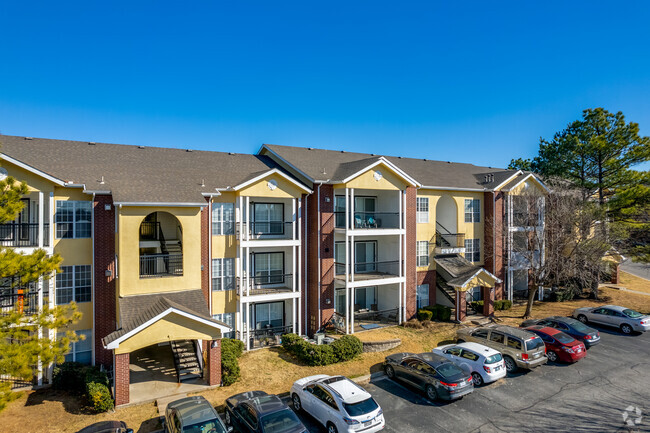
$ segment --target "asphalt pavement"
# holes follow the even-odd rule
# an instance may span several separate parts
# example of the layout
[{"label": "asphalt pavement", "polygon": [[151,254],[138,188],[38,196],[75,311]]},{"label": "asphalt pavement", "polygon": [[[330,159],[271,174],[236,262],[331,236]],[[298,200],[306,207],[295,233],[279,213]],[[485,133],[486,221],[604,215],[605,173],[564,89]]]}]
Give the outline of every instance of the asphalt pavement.
[{"label": "asphalt pavement", "polygon": [[646,279],[650,281],[650,263],[635,263],[628,259],[620,264],[620,269],[626,272],[642,278]]}]

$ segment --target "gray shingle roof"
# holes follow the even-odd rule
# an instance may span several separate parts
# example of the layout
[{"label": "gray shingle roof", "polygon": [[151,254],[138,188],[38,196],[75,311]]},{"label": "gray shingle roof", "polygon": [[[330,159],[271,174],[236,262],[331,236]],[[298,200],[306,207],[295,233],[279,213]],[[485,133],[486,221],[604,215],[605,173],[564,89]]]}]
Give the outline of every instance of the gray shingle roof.
[{"label": "gray shingle roof", "polygon": [[132,331],[155,317],[171,308],[202,318],[223,326],[228,327],[229,326],[210,317],[208,307],[201,289],[161,294],[141,295],[119,298],[120,316],[122,327],[106,336],[102,340],[105,346]]},{"label": "gray shingle roof", "polygon": [[[93,191],[111,191],[115,202],[180,203],[205,203],[202,193],[215,193],[215,188],[224,188],[237,185],[279,166],[267,156],[205,151],[189,151],[176,149],[100,143],[92,144],[85,142],[34,138],[0,135],[0,152],[63,181],[86,185],[87,189]],[[99,184],[103,175],[104,184]],[[201,185],[203,179],[205,186]]]},{"label": "gray shingle roof", "polygon": [[[470,164],[388,156],[384,157],[424,186],[450,188],[491,189],[498,185],[516,173],[516,171],[489,167],[478,166]],[[265,147],[299,170],[312,180],[328,180],[333,183],[339,182],[379,159],[381,155],[377,155],[310,148],[306,148],[266,144]],[[487,174],[493,177],[486,178]]]}]

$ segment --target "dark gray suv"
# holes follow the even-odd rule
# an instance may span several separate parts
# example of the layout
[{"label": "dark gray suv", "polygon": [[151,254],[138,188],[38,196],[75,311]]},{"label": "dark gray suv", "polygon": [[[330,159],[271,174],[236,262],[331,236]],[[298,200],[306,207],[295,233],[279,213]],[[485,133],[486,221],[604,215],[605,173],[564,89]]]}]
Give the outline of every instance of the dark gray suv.
[{"label": "dark gray suv", "polygon": [[165,413],[164,431],[171,433],[226,433],[232,431],[232,428],[227,429],[214,408],[204,397],[198,396],[194,396],[177,400],[168,404]]}]

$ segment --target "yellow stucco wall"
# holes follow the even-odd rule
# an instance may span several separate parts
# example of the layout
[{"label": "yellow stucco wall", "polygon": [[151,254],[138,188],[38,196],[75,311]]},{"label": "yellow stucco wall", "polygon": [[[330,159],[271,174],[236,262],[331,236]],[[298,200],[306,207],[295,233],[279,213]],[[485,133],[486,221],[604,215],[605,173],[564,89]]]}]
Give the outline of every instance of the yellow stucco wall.
[{"label": "yellow stucco wall", "polygon": [[[19,181],[23,181],[27,183],[30,191],[42,191],[46,193],[44,199],[49,199],[48,194],[54,190],[54,183],[44,178],[4,160],[0,161],[0,165],[8,171],[8,175],[14,177]],[[2,150],[1,145],[1,138],[0,141],[0,151]]]},{"label": "yellow stucco wall", "polygon": [[[306,192],[282,176],[274,173],[244,188],[238,191],[239,196],[261,197],[280,198],[297,198]],[[277,182],[277,187],[272,190],[268,187],[268,183],[271,179]]]},{"label": "yellow stucco wall", "polygon": [[82,315],[80,321],[75,324],[71,325],[66,329],[71,330],[83,330],[92,329],[93,325],[93,306],[92,302],[84,302],[82,303],[76,303],[78,313],[79,311]]},{"label": "yellow stucco wall", "polygon": [[236,290],[228,290],[224,291],[212,291],[212,314],[235,313],[237,310],[237,299]]},{"label": "yellow stucco wall", "polygon": [[[465,233],[465,239],[480,239],[481,255],[481,262],[475,263],[482,266],[484,259],[484,222],[483,203],[484,197],[482,192],[460,191],[449,191],[426,189],[420,189],[416,192],[418,197],[429,197],[429,223],[417,223],[416,232],[417,230],[416,240],[423,241],[434,242],[436,227],[436,208],[439,200],[444,196],[453,200],[456,205],[456,233]],[[481,200],[481,211],[480,222],[476,223],[466,223],[464,211],[465,203],[465,199],[477,199]],[[424,271],[430,269],[435,269],[435,264],[430,256],[430,263],[429,267],[418,267],[417,271]]]},{"label": "yellow stucco wall", "polygon": [[546,190],[542,186],[537,180],[536,178],[532,177],[527,180],[519,185],[515,188],[508,192],[508,194],[513,195],[531,194],[534,195],[546,195]]},{"label": "yellow stucco wall", "polygon": [[[338,184],[334,186],[335,189],[342,188],[351,188],[383,190],[403,190],[407,188],[407,183],[391,169],[383,164],[381,164],[361,174],[355,178],[344,184]],[[378,182],[375,178],[375,174],[377,171],[381,172],[381,177]]]},{"label": "yellow stucco wall", "polygon": [[489,287],[494,287],[496,283],[496,280],[488,274],[484,272],[481,272],[464,286],[458,290],[463,292],[478,286]]},{"label": "yellow stucco wall", "polygon": [[[126,206],[118,209],[118,276],[117,283],[119,296],[126,296],[140,294],[149,294],[201,288],[201,230],[200,207],[134,207]],[[183,255],[183,276],[140,278],[139,257],[139,231],[140,225],[144,218],[152,212],[167,212],[175,216],[181,224],[183,235],[182,241]]]},{"label": "yellow stucco wall", "polygon": [[221,338],[221,334],[219,330],[205,324],[175,313],[169,313],[168,315],[149,326],[121,343],[115,351],[116,354],[128,353],[141,348],[168,341],[185,339],[192,340],[209,340]]}]

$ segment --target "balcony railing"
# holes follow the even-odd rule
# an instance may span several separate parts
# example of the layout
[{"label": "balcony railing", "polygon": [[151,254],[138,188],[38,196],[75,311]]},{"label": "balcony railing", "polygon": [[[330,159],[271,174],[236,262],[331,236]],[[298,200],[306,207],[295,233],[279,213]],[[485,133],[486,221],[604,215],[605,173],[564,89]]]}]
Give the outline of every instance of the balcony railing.
[{"label": "balcony railing", "polygon": [[140,277],[143,278],[155,277],[174,276],[183,276],[183,254],[153,254],[151,255],[140,255]]},{"label": "balcony railing", "polygon": [[31,289],[13,288],[15,289],[0,289],[0,316],[6,316],[16,311],[26,315],[36,315],[40,309],[38,292]]},{"label": "balcony railing", "polygon": [[[249,331],[250,345],[251,348],[257,348],[273,346],[281,344],[281,339],[282,335],[294,332],[293,331],[293,325],[285,325],[287,326],[272,327],[268,327],[261,329],[252,329]],[[241,334],[237,331],[237,338],[242,340]],[[245,331],[243,334],[245,339],[247,334]]]},{"label": "balcony railing", "polygon": [[465,233],[443,233],[437,232],[435,239],[435,246],[439,248],[465,248],[464,242],[465,238]]},{"label": "balcony railing", "polygon": [[237,223],[237,228],[236,232],[238,239],[240,236],[240,232],[247,233],[251,239],[295,239],[293,228],[293,221],[265,221],[263,222]]},{"label": "balcony railing", "polygon": [[[396,229],[400,228],[400,216],[399,212],[354,212],[352,228],[355,229]],[[335,228],[345,228],[346,226],[345,221],[346,211],[335,211]]]},{"label": "balcony railing", "polygon": [[293,274],[276,274],[272,275],[253,276],[249,277],[250,281],[247,286],[247,278],[237,278],[237,290],[239,295],[247,295],[247,287],[248,289],[248,294],[251,295],[270,294],[282,292],[287,292],[292,290]]},{"label": "balcony railing", "polygon": [[140,226],[140,240],[159,240],[160,231],[160,222],[143,221]]},{"label": "balcony railing", "polygon": [[[5,224],[0,224],[0,246],[7,247],[39,247],[39,223],[7,223]],[[49,246],[49,223],[43,223],[43,246]]]},{"label": "balcony railing", "polygon": [[[357,262],[353,267],[355,280],[362,280],[382,278],[391,278],[399,275],[401,262],[397,260],[393,261],[384,261],[362,262]],[[335,262],[335,271],[337,276],[341,276],[345,274],[346,268],[346,263]]]}]

